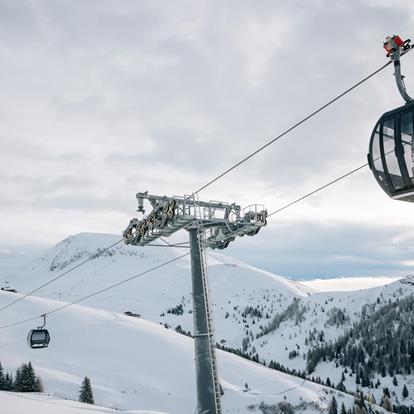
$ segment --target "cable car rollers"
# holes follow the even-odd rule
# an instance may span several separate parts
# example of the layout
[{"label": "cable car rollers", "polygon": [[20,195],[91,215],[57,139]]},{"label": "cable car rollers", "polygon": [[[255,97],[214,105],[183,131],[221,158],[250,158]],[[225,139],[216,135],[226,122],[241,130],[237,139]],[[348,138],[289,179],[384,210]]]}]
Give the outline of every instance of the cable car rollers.
[{"label": "cable car rollers", "polygon": [[27,340],[28,342],[29,347],[33,349],[38,349],[48,347],[48,346],[50,342],[50,336],[48,330],[44,328],[46,324],[46,314],[42,315],[44,319],[44,322],[42,326],[37,328],[38,329],[32,329],[28,334]]},{"label": "cable car rollers", "polygon": [[376,124],[371,136],[369,147],[368,163],[377,181],[383,190],[393,199],[405,201],[414,202],[414,135],[413,131],[414,119],[414,100],[407,94],[400,66],[400,56],[411,49],[410,40],[403,41],[399,36],[387,37],[384,47],[387,52],[387,56],[394,62],[395,76],[398,89],[406,104],[383,114]]}]

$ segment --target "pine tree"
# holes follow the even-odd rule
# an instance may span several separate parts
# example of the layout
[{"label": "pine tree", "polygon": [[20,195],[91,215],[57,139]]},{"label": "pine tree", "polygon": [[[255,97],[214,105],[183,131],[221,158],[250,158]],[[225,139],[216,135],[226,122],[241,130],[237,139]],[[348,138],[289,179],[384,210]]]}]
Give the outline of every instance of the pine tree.
[{"label": "pine tree", "polygon": [[328,414],[338,414],[338,405],[336,400],[334,396],[333,396],[328,409]]},{"label": "pine tree", "polygon": [[15,377],[13,383],[13,391],[19,392],[20,390],[21,392],[21,370],[19,367],[16,371]]},{"label": "pine tree", "polygon": [[21,365],[20,370],[20,380],[19,391],[22,392],[30,392],[30,374],[28,368],[28,367],[25,363]]},{"label": "pine tree", "polygon": [[340,382],[339,382],[336,388],[340,391],[345,392],[347,392],[346,388],[343,383],[342,381]]},{"label": "pine tree", "polygon": [[90,379],[87,377],[85,377],[82,383],[82,385],[79,394],[79,401],[84,403],[93,404],[94,404],[94,400]]},{"label": "pine tree", "polygon": [[4,390],[7,391],[12,391],[13,389],[13,378],[11,374],[7,373],[5,375],[4,383],[5,387]]},{"label": "pine tree", "polygon": [[347,414],[346,408],[344,402],[342,402],[341,407],[340,414]]},{"label": "pine tree", "polygon": [[381,374],[382,377],[384,378],[386,375],[386,368],[384,363],[382,359],[380,358],[378,362],[378,369]]},{"label": "pine tree", "polygon": [[1,363],[0,364],[0,390],[5,390],[5,375],[4,370]]},{"label": "pine tree", "polygon": [[36,390],[35,384],[36,380],[36,376],[33,368],[31,362],[27,363],[29,364],[24,364],[22,365],[20,370],[21,374],[20,381],[20,391],[23,392],[35,392]]},{"label": "pine tree", "polygon": [[393,385],[396,386],[398,385],[398,382],[396,377],[395,376],[394,374],[393,381]]},{"label": "pine tree", "polygon": [[409,393],[408,394],[408,390],[405,383],[403,389],[402,394],[403,398],[407,398]]},{"label": "pine tree", "polygon": [[361,409],[365,409],[366,408],[365,399],[363,392],[357,388],[356,392],[356,396],[354,400],[354,405],[361,408]]}]

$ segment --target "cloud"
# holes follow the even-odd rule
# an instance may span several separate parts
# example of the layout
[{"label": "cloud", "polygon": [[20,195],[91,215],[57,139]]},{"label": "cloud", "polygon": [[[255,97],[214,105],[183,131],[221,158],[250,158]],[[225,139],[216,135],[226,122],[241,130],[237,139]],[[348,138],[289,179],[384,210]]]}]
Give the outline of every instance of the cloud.
[{"label": "cloud", "polygon": [[[404,37],[410,33],[414,10],[406,4],[357,0],[348,2],[312,1],[272,2],[264,0],[252,4],[248,1],[173,3],[91,0],[81,6],[65,1],[48,2],[0,1],[0,77],[1,163],[0,182],[2,193],[0,205],[3,221],[0,238],[18,243],[22,234],[11,231],[25,216],[25,243],[53,243],[71,233],[83,231],[119,231],[135,212],[135,192],[145,190],[162,194],[188,194],[296,122],[385,62],[381,41],[398,27]],[[276,224],[247,243],[244,239],[229,250],[267,268],[293,276],[324,273],[400,272],[410,258],[399,250],[412,245],[401,237],[414,231],[411,206],[386,199],[367,169],[274,218]],[[376,119],[386,110],[402,103],[393,83],[392,70],[388,69],[204,191],[200,198],[237,202],[244,205],[259,201],[272,210],[365,162],[369,136]],[[414,56],[404,58],[403,68],[413,66]],[[363,228],[366,234],[362,240],[356,229]],[[313,233],[319,237],[317,242],[307,236]],[[371,248],[372,242],[381,254]]]},{"label": "cloud", "polygon": [[337,291],[353,291],[362,289],[366,289],[389,284],[398,280],[398,278],[386,277],[379,276],[375,277],[349,277],[345,278],[323,279],[317,279],[310,281],[304,281],[303,283],[308,286],[319,291],[324,291],[328,292]]},{"label": "cloud", "polygon": [[368,276],[373,275],[404,276],[414,271],[414,267],[411,259],[414,246],[414,234],[402,243],[395,243],[395,238],[406,231],[404,227],[363,225],[344,225],[340,222],[336,223],[317,223],[310,221],[303,221],[299,223],[283,223],[276,226],[262,229],[258,236],[254,238],[244,238],[238,241],[239,247],[235,242],[229,248],[229,253],[258,266],[279,274],[299,279],[339,277],[344,276]]}]

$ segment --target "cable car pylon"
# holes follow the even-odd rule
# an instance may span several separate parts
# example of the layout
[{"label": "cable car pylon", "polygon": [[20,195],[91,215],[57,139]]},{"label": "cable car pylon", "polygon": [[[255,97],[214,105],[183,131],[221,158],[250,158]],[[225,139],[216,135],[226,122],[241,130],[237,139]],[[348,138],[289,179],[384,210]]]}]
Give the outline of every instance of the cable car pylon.
[{"label": "cable car pylon", "polygon": [[147,245],[157,238],[167,237],[182,229],[188,230],[190,239],[193,309],[197,403],[197,414],[221,414],[220,386],[217,365],[212,315],[209,293],[207,269],[205,251],[206,247],[224,249],[238,236],[255,235],[267,224],[267,211],[263,206],[255,204],[242,209],[238,204],[212,201],[206,202],[196,200],[195,196],[183,197],[171,197],[150,195],[146,192],[137,194],[138,206],[138,212],[145,214],[144,201],[148,200],[152,207],[152,211],[140,221],[136,218],[132,219],[123,234],[126,244],[141,246]]}]

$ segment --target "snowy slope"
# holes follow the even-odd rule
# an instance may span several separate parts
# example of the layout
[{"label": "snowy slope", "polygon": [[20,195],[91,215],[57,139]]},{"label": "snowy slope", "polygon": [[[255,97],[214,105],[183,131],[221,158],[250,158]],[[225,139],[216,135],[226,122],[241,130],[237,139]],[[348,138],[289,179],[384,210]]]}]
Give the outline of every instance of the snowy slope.
[{"label": "snowy slope", "polygon": [[[218,341],[225,340],[227,345],[239,347],[244,334],[241,328],[241,322],[237,316],[247,306],[255,306],[259,303],[263,303],[263,312],[270,314],[280,310],[295,297],[307,297],[313,290],[300,284],[258,269],[237,260],[218,254],[208,254],[209,277],[216,327],[216,337]],[[191,274],[189,256],[169,265],[101,295],[88,300],[85,305],[119,312],[130,311],[152,321],[166,323],[173,328],[180,324],[185,330],[192,330]],[[50,298],[71,301],[178,256],[189,251],[184,249],[127,246],[122,243],[35,294]],[[26,292],[53,278],[119,240],[119,236],[114,235],[82,233],[78,235],[69,237],[50,249],[15,275],[7,278],[9,284],[20,292]],[[184,314],[179,316],[169,314],[168,310],[182,304]]]},{"label": "snowy slope", "polygon": [[[374,309],[390,301],[394,301],[405,296],[414,294],[414,277],[406,277],[388,285],[351,292],[318,292],[299,301],[300,321],[296,320],[296,315],[280,324],[276,330],[253,341],[253,346],[261,350],[260,355],[266,359],[270,358],[296,369],[305,369],[306,361],[302,358],[289,359],[288,353],[295,349],[299,350],[301,357],[310,347],[315,344],[309,341],[309,346],[305,346],[305,339],[309,337],[310,332],[322,333],[325,341],[334,340],[339,336],[355,322],[361,319],[363,305],[370,306]],[[333,320],[333,311],[341,309],[348,320],[341,324],[336,324]]]},{"label": "snowy slope", "polygon": [[[361,318],[363,306],[369,306],[373,309],[385,303],[414,293],[414,279],[407,277],[384,286],[345,292],[318,292],[301,284],[266,272],[220,254],[208,254],[210,288],[213,305],[216,341],[224,345],[241,349],[252,356],[256,354],[267,362],[274,360],[292,369],[303,370],[307,367],[304,356],[310,348],[318,345],[318,337],[323,334],[323,341],[334,340]],[[179,325],[187,331],[192,331],[192,313],[189,258],[185,257],[167,266],[108,292],[86,301],[85,305],[117,312],[131,311],[155,322],[165,324],[173,329]],[[93,260],[37,293],[45,297],[71,301],[182,254],[186,249],[126,246],[121,243],[102,256]],[[101,249],[119,240],[118,236],[97,234],[80,234],[63,240],[14,276],[8,278],[10,284],[21,292],[25,292],[58,275],[91,256]],[[338,383],[343,369],[327,364],[319,364],[314,375]],[[284,317],[275,329],[261,335],[270,322],[284,313],[289,306],[296,306],[293,313]],[[334,323],[332,315],[339,310],[343,311],[347,319],[341,324]],[[355,378],[346,378],[345,385],[350,390],[356,390]],[[414,380],[401,379],[409,384],[410,390],[414,395]],[[182,314],[171,313],[177,306],[182,307]],[[377,400],[381,398],[382,388],[375,391]],[[390,379],[386,378],[383,383],[393,389]],[[295,350],[298,356],[288,355]],[[316,339],[310,339],[311,332]]]},{"label": "snowy slope", "polygon": [[3,392],[0,391],[0,405],[2,414],[20,414],[24,413],[39,414],[67,414],[153,414],[165,414],[161,412],[149,411],[119,411],[103,407],[89,405],[69,400],[55,398],[46,395]]},{"label": "snowy slope", "polygon": [[[412,292],[411,287],[399,293],[398,289],[402,286],[400,280],[385,286],[350,292],[318,292],[297,282],[266,272],[220,254],[208,253],[208,269],[217,342],[236,348],[241,348],[243,339],[250,336],[249,353],[256,351],[260,357],[268,361],[272,359],[292,368],[304,369],[305,365],[303,358],[289,359],[289,352],[296,348],[301,353],[306,352],[305,340],[310,330],[324,330],[327,339],[334,339],[361,316],[362,306],[376,301],[383,291],[385,301]],[[86,301],[85,305],[118,312],[130,311],[152,321],[166,324],[173,329],[180,325],[185,331],[192,331],[192,318],[191,281],[189,256]],[[188,251],[184,249],[128,246],[121,243],[35,294],[68,302],[112,284],[117,281],[143,271]],[[11,286],[22,292],[26,292],[53,278],[119,240],[117,235],[83,233],[69,237],[50,249],[15,275],[7,278]],[[274,316],[283,312],[296,299],[300,299],[300,309],[304,308],[302,321],[290,319],[282,323],[276,332],[266,335],[259,340],[254,339]],[[349,323],[339,326],[329,325],[329,313],[332,308],[346,308]],[[182,314],[168,313],[178,306],[182,307]]]},{"label": "snowy slope", "polygon": [[[48,350],[31,350],[26,343],[26,335],[30,325],[21,325],[2,330],[0,338],[1,361],[7,371],[14,371],[22,362],[30,360],[43,381],[46,391],[58,397],[76,399],[84,375],[91,377],[96,403],[103,406],[125,410],[152,410],[174,414],[193,413],[195,405],[195,383],[194,352],[192,339],[169,330],[159,324],[106,311],[76,305],[49,317],[48,326],[52,339]],[[231,354],[219,351],[217,356],[221,382],[224,389],[223,403],[224,413],[247,412],[246,406],[251,406],[251,412],[255,412],[261,401],[272,404],[283,401],[284,397],[295,406],[302,404],[302,411],[315,413],[317,407],[326,407],[333,391],[316,384],[269,369]],[[22,301],[20,307],[10,308],[2,314],[2,323],[9,323],[51,310],[63,303],[54,300],[31,297]],[[16,294],[0,292],[0,307],[11,300]],[[336,397],[350,406],[352,397],[335,392]],[[250,387],[249,391],[243,392],[246,381]]]},{"label": "snowy slope", "polygon": [[[414,277],[407,277],[384,286],[350,292],[329,292],[315,293],[310,296],[299,301],[298,312],[290,318],[284,321],[273,331],[259,338],[254,338],[249,344],[249,349],[255,349],[261,358],[267,360],[275,360],[287,367],[302,371],[306,369],[306,355],[308,350],[328,342],[333,341],[360,320],[364,311],[369,314],[389,302],[394,302],[409,295],[414,295]],[[379,374],[372,378],[373,383],[380,379],[380,387],[371,389],[363,388],[365,395],[372,394],[378,402],[382,399],[383,387],[388,387],[392,395],[393,403],[401,404],[402,387],[405,383],[408,388],[410,396],[414,396],[414,375],[396,375],[398,382],[397,387],[393,383],[393,378],[389,376],[383,377]],[[311,376],[323,378],[324,382],[329,376],[331,383],[338,384],[341,380],[341,376],[344,370],[342,366],[337,367],[334,362],[320,362]],[[357,387],[354,376],[350,371],[345,374],[344,384],[347,390],[356,391]],[[335,322],[333,316],[339,309],[344,313],[346,320],[339,324]],[[414,400],[412,397],[403,402],[407,405],[414,405]],[[295,350],[298,355],[290,359],[289,354]]]}]

